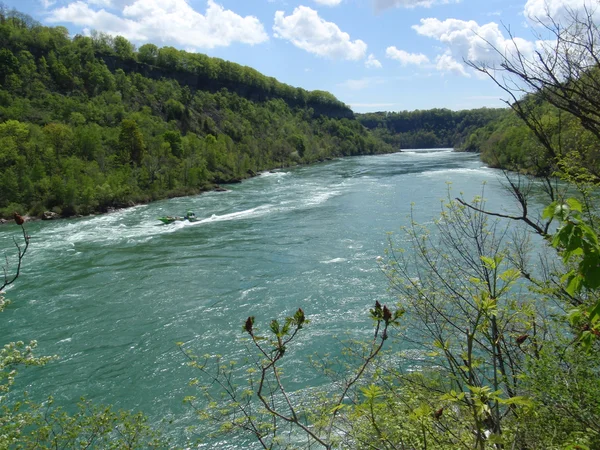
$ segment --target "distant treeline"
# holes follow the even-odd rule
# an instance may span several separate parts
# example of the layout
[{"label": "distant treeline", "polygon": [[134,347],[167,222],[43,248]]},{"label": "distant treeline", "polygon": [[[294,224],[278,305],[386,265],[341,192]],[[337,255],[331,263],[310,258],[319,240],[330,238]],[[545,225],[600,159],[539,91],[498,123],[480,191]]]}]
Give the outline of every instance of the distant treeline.
[{"label": "distant treeline", "polygon": [[[597,137],[583,127],[579,119],[556,108],[536,95],[528,95],[518,101],[522,109],[527,111],[538,132],[546,141],[546,146],[526,123],[511,109],[481,109],[458,111],[443,109],[357,114],[356,118],[376,136],[396,149],[421,148],[453,148],[459,151],[481,152],[482,161],[490,166],[538,176],[550,176],[556,174],[564,174],[564,161],[569,161],[568,166],[583,168],[596,180],[600,179],[600,150],[596,145]],[[576,172],[571,177],[580,177]],[[557,164],[560,159],[563,164]]]},{"label": "distant treeline", "polygon": [[98,33],[70,38],[65,27],[44,27],[26,15],[0,8],[0,217],[10,216],[13,211],[37,215],[48,209],[63,215],[83,214],[166,197],[197,193],[220,183],[234,182],[266,169],[318,161],[337,156],[381,153],[393,151],[392,147],[376,137],[355,119],[351,110],[329,93],[294,88],[262,75],[253,69],[207,56],[146,44],[137,49],[125,39]]},{"label": "distant treeline", "polygon": [[506,109],[494,109],[482,108],[473,110],[453,111],[446,109],[439,109],[395,112],[380,112],[361,114],[357,114],[357,119],[377,136],[397,149],[422,148],[454,148],[458,150],[478,151],[477,141],[470,140],[470,135],[477,130],[505,117],[510,112]]}]

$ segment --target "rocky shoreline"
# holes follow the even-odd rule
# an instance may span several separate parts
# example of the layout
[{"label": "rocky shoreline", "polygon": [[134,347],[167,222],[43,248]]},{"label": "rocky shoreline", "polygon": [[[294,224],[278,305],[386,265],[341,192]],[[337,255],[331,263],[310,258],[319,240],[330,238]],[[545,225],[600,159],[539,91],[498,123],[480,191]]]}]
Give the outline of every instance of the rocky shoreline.
[{"label": "rocky shoreline", "polygon": [[[151,203],[151,201],[147,202],[141,202],[137,203],[131,202],[130,204],[121,206],[109,207],[104,211],[99,211],[86,215],[81,215],[63,216],[55,212],[49,211],[44,212],[38,216],[22,215],[23,219],[27,222],[55,220],[74,218],[91,217],[99,215],[108,214],[132,207]],[[215,185],[210,189],[202,190],[195,195],[201,194],[204,192],[227,192],[227,189],[219,185]],[[12,224],[16,223],[14,219],[10,219],[0,218],[0,225]],[[241,182],[243,180],[235,180],[226,184],[228,184]]]},{"label": "rocky shoreline", "polygon": [[[66,219],[71,218],[93,217],[99,215],[108,214],[128,208],[151,203],[154,199],[147,202],[132,203],[125,205],[120,205],[112,207],[108,207],[105,211],[98,211],[85,215],[80,215],[64,216],[51,211],[46,211],[37,216],[22,215],[26,222]],[[172,198],[189,196],[194,195],[199,195],[205,192],[227,192],[228,189],[220,185],[235,184],[241,183],[243,180],[258,176],[264,173],[274,173],[287,167],[279,167],[256,172],[250,169],[247,174],[247,178],[237,178],[229,180],[217,180],[211,187],[199,191],[195,194],[191,194],[165,198]],[[329,157],[307,164],[299,164],[292,166],[286,168],[288,168],[300,165],[311,165],[334,160],[336,158]],[[15,220],[11,219],[0,218],[0,225],[11,224],[15,223]]]},{"label": "rocky shoreline", "polygon": [[[46,211],[38,216],[34,216],[22,215],[26,222],[66,219],[71,218],[91,217],[104,214],[108,214],[128,208],[150,203],[155,200],[137,203],[131,202],[131,204],[119,206],[109,207],[104,211],[99,211],[86,215],[80,215],[64,216],[51,211]],[[198,191],[196,194],[190,194],[181,196],[167,197],[165,198],[172,198],[189,196],[194,195],[199,195],[205,192],[227,192],[228,189],[220,185],[235,184],[240,183],[244,180],[258,176],[264,173],[274,173],[285,168],[279,167],[256,172],[250,169],[247,174],[247,178],[237,178],[229,180],[214,180],[217,182],[207,189]],[[312,163],[306,164],[300,164],[294,165],[310,165],[334,160],[336,158],[328,157]],[[16,220],[0,218],[0,225],[15,223]]]},{"label": "rocky shoreline", "polygon": [[[46,211],[37,216],[22,215],[26,222],[54,220],[73,218],[90,217],[99,215],[108,214],[128,208],[151,203],[152,201],[138,203],[132,202],[130,204],[119,206],[109,207],[104,211],[97,211],[87,215],[80,215],[64,216],[52,211]],[[201,190],[195,194],[186,195],[199,195],[205,192],[226,192],[230,190],[220,185],[223,184],[234,184],[241,183],[244,179],[234,179],[230,180],[219,180],[218,184],[216,183],[207,189]],[[249,171],[248,178],[252,178],[263,173],[273,172],[278,171],[275,169],[258,172]],[[10,219],[0,218],[0,225],[11,224],[15,223],[15,219]],[[165,197],[168,198],[176,198],[174,197]]]}]

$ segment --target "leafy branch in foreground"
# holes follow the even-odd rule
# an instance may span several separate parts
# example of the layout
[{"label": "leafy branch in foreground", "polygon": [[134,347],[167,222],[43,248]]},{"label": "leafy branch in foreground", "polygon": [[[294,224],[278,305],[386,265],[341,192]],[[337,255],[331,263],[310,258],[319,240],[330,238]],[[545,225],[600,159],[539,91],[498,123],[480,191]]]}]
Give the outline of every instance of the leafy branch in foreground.
[{"label": "leafy branch in foreground", "polygon": [[141,413],[132,413],[128,411],[114,411],[111,407],[95,405],[90,401],[84,399],[78,404],[76,413],[67,413],[62,408],[54,406],[54,401],[51,396],[44,405],[28,404],[32,411],[31,421],[25,429],[18,448],[64,449],[81,448],[99,448],[112,450],[155,449],[173,448],[161,434],[147,424],[147,418]]},{"label": "leafy branch in foreground", "polygon": [[[14,383],[14,380],[17,373],[16,367],[20,365],[43,365],[53,358],[48,357],[40,358],[35,357],[33,351],[37,345],[37,341],[32,341],[28,344],[21,341],[6,344],[0,351],[0,406],[4,399],[4,395],[9,392],[10,388]],[[22,243],[15,238],[13,240],[16,250],[16,264],[11,264],[11,260],[7,254],[5,254],[5,263],[2,267],[3,276],[3,280],[0,286],[0,313],[10,302],[5,298],[3,289],[11,285],[16,281],[20,274],[23,260],[28,249],[30,241],[30,237],[27,233],[25,228],[23,219],[15,212],[15,218],[19,217],[19,224],[23,238]]]},{"label": "leafy branch in foreground", "polygon": [[363,378],[367,369],[381,352],[389,336],[390,327],[398,325],[404,311],[398,310],[392,312],[387,306],[376,303],[370,314],[375,323],[375,334],[368,351],[358,366],[345,377],[336,392],[314,395],[308,399],[300,397],[298,393],[289,391],[282,366],[283,357],[289,354],[289,347],[309,321],[301,308],[281,322],[277,320],[271,320],[267,336],[259,335],[254,316],[248,317],[243,326],[243,330],[249,337],[247,368],[245,375],[238,370],[235,362],[224,362],[220,356],[212,357],[208,355],[200,358],[188,350],[181,349],[189,360],[189,365],[200,371],[202,378],[209,383],[194,379],[190,384],[200,386],[201,398],[193,396],[185,399],[197,411],[200,418],[216,425],[215,435],[232,432],[246,432],[254,436],[263,448],[268,449],[280,446],[294,446],[303,441],[308,449],[314,446],[329,449],[336,447],[343,431],[342,418],[344,408],[349,399],[355,401],[360,395],[360,390],[355,389]]},{"label": "leafy branch in foreground", "polygon": [[[408,424],[386,420],[398,429],[391,442],[404,441],[407,446],[386,445],[385,448],[470,448],[483,449],[490,445],[520,445],[518,419],[530,403],[523,396],[522,377],[528,357],[535,357],[543,343],[548,325],[544,319],[544,305],[525,295],[514,295],[522,272],[511,262],[516,251],[524,252],[529,244],[526,236],[519,236],[514,229],[486,216],[483,194],[475,199],[473,208],[465,207],[465,202],[452,200],[449,191],[447,201],[443,203],[441,215],[432,228],[421,226],[411,217],[411,224],[403,229],[402,243],[409,248],[399,248],[391,236],[387,257],[380,264],[400,302],[407,312],[408,326],[401,336],[403,347],[408,349],[400,354],[403,367],[418,366],[416,371],[388,370],[385,378],[393,393],[386,401],[401,419],[413,415],[413,430],[421,428],[421,434],[409,433]],[[412,412],[407,411],[406,404],[412,405]]]},{"label": "leafy branch in foreground", "polygon": [[[588,182],[582,182],[575,185],[579,194],[579,198],[559,196],[548,205],[538,219],[532,219],[528,208],[529,194],[524,191],[522,186],[511,181],[510,176],[505,173],[511,194],[517,199],[521,211],[520,215],[498,213],[488,210],[476,203],[470,203],[457,197],[455,201],[474,212],[501,219],[507,219],[514,222],[522,222],[532,231],[545,239],[558,253],[563,265],[553,275],[551,295],[560,300],[564,305],[572,307],[569,314],[569,322],[580,330],[580,341],[588,347],[600,336],[600,242],[597,230],[597,213],[594,205],[596,201],[595,185]],[[534,284],[540,285],[539,280],[534,280],[525,270],[520,274]],[[558,224],[555,230],[551,230],[552,224]]]},{"label": "leafy branch in foreground", "polygon": [[[551,195],[543,216],[547,225],[555,218],[560,224],[555,233],[527,218],[526,199],[520,186],[511,186],[512,195],[523,198],[521,216],[493,215],[523,221],[536,232],[548,238],[561,257],[566,269],[560,280],[559,297],[568,298],[573,308],[570,314],[571,323],[582,330],[581,340],[588,348],[600,333],[600,298],[597,293],[600,286],[600,247],[598,243],[597,189],[600,182],[598,143],[600,139],[600,54],[597,45],[600,39],[600,30],[597,19],[600,3],[595,0],[582,2],[564,8],[564,14],[552,14],[548,6],[539,17],[530,17],[538,46],[535,50],[526,49],[522,42],[508,31],[510,40],[500,47],[480,36],[493,57],[485,61],[468,61],[468,65],[487,76],[510,97],[506,102],[532,133],[543,150],[540,158],[534,157],[532,163],[542,163],[536,172],[546,178],[556,177],[576,187],[580,194],[578,199],[562,199]],[[516,140],[519,153],[523,153],[522,140]],[[527,162],[513,167],[518,170],[526,169]],[[505,152],[497,145],[494,150],[499,153]],[[523,163],[534,156],[527,154]]]},{"label": "leafy branch in foreground", "polygon": [[561,221],[561,225],[551,237],[551,244],[559,253],[567,269],[561,277],[561,281],[570,295],[579,297],[581,303],[577,304],[569,313],[569,321],[581,331],[580,340],[586,347],[590,348],[596,339],[600,337],[600,242],[598,236],[591,223],[585,219],[583,206],[578,200],[571,198],[562,203],[554,202],[544,210],[544,217],[555,218]]},{"label": "leafy branch in foreground", "polygon": [[[596,290],[586,271],[586,255],[594,252],[599,240],[575,201],[554,205],[538,220],[563,223],[554,234],[553,244],[563,256],[562,260],[531,245],[535,235],[526,221],[486,214],[484,192],[471,203],[453,200],[449,191],[439,219],[426,228],[413,221],[404,229],[400,242],[409,248],[399,248],[391,236],[386,258],[377,258],[400,307],[395,311],[377,301],[369,313],[374,322],[374,338],[344,346],[341,358],[318,354],[312,365],[332,381],[321,388],[314,385],[294,390],[294,380],[285,370],[298,361],[292,350],[296,348],[308,319],[301,309],[283,320],[272,320],[266,331],[259,330],[252,315],[241,327],[246,336],[246,359],[228,362],[221,356],[198,357],[181,345],[190,365],[201,374],[191,382],[201,393],[186,399],[211,431],[209,438],[233,435],[235,440],[250,439],[260,448],[341,448],[391,450],[481,450],[505,448],[541,450],[572,448],[592,449],[600,446],[600,363],[576,344],[581,331],[595,337],[595,323],[590,323],[588,306],[595,303]],[[565,320],[567,310],[581,304],[579,324]],[[577,290],[566,285],[570,276],[584,276]],[[392,342],[394,348],[383,349]]]}]

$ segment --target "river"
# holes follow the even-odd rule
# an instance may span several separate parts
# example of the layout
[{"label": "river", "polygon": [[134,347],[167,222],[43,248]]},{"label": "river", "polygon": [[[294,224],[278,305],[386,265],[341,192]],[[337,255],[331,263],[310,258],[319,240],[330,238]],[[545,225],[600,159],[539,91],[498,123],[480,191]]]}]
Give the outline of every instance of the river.
[{"label": "river", "polygon": [[[427,223],[437,217],[451,181],[453,193],[469,199],[481,193],[483,183],[490,208],[503,209],[511,204],[501,184],[501,173],[483,166],[476,155],[443,149],[411,151],[387,155],[348,158],[264,174],[229,187],[229,192],[212,192],[192,197],[167,200],[94,217],[26,224],[32,240],[20,280],[6,293],[13,303],[1,316],[0,342],[38,339],[40,354],[57,354],[61,358],[43,368],[25,369],[17,386],[39,401],[51,393],[59,404],[72,405],[83,395],[95,401],[147,412],[152,422],[164,417],[174,419],[174,426],[188,422],[192,413],[181,401],[192,392],[186,383],[195,376],[175,343],[180,341],[197,352],[236,357],[243,353],[241,325],[249,315],[256,316],[257,326],[267,327],[269,321],[302,307],[311,321],[289,360],[291,389],[301,389],[321,382],[303,360],[308,354],[336,351],[336,337],[347,331],[371,334],[367,310],[375,301],[392,302],[376,259],[386,248],[387,232],[396,231],[407,222],[412,202],[416,219]],[[192,209],[201,220],[163,225],[156,218],[161,215],[181,215]],[[0,248],[9,249],[18,229],[13,225],[0,227]]]}]

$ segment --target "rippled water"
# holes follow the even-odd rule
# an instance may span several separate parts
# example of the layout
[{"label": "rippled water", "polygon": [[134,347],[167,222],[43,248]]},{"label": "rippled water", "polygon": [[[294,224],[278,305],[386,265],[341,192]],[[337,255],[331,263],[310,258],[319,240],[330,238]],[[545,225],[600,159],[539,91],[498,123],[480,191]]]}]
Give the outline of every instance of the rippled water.
[{"label": "rippled water", "polygon": [[[500,185],[498,172],[482,166],[476,155],[439,151],[408,151],[391,155],[348,158],[312,166],[267,173],[230,187],[231,191],[158,202],[97,217],[27,224],[32,238],[21,279],[8,293],[14,304],[1,316],[0,341],[38,339],[41,354],[60,354],[60,359],[41,369],[26,369],[18,387],[27,389],[36,400],[52,393],[60,404],[72,404],[82,396],[128,409],[143,409],[153,421],[168,416],[183,424],[191,413],[182,404],[182,398],[190,393],[187,383],[194,376],[174,343],[181,341],[198,352],[234,356],[241,351],[235,340],[241,337],[241,325],[247,316],[256,315],[259,326],[302,307],[311,320],[291,362],[292,389],[320,383],[302,361],[303,356],[334,349],[333,336],[348,330],[369,333],[367,311],[376,299],[389,302],[386,282],[375,261],[386,247],[386,233],[406,224],[412,201],[417,220],[427,223],[436,217],[450,181],[457,196],[462,191],[467,199],[481,193],[483,182],[490,207],[503,209],[507,197]],[[202,220],[164,225],[155,219],[162,215],[181,215],[190,208]],[[18,230],[14,224],[0,227],[0,248],[7,249]]]}]

